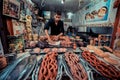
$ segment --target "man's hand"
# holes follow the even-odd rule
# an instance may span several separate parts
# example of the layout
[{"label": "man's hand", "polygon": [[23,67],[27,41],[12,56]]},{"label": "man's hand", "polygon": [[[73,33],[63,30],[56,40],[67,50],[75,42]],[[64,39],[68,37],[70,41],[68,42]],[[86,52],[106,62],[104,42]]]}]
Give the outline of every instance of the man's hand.
[{"label": "man's hand", "polygon": [[51,39],[48,33],[48,30],[45,30],[45,33],[48,39],[48,42],[52,44],[54,43]]},{"label": "man's hand", "polygon": [[58,38],[63,35],[63,33],[60,33],[58,36],[57,34]]},{"label": "man's hand", "polygon": [[48,40],[48,41],[50,44],[54,44],[56,42],[52,41],[49,37]]},{"label": "man's hand", "polygon": [[55,40],[58,40],[59,38],[59,36],[55,36]]}]

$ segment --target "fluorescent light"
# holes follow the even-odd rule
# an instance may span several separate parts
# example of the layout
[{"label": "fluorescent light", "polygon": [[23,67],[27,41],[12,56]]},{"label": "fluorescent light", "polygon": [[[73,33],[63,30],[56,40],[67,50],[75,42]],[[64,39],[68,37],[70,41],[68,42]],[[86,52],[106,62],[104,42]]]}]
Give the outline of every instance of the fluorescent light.
[{"label": "fluorescent light", "polygon": [[61,0],[61,4],[64,4],[64,0]]},{"label": "fluorescent light", "polygon": [[69,12],[67,13],[68,19],[72,19],[73,13]]}]

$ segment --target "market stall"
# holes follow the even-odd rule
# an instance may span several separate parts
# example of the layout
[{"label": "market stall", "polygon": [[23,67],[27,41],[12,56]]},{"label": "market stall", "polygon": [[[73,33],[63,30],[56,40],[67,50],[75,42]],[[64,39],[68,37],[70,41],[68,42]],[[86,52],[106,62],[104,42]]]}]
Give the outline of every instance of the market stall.
[{"label": "market stall", "polygon": [[[14,62],[14,68],[12,65],[11,69],[12,67],[11,72],[12,73],[11,75],[10,72],[6,72],[3,70],[0,78],[8,80],[9,79],[19,79],[24,78],[24,79],[41,80],[47,79],[48,80],[65,80],[63,79],[72,80],[97,80],[102,79],[106,80],[110,79],[120,79],[120,58],[119,51],[114,51],[110,48],[106,46],[99,46],[101,47],[95,46],[91,46],[83,47],[77,46],[76,39],[63,36],[58,40],[54,40],[56,41],[56,44],[51,44],[47,43],[47,39],[44,37],[40,38],[40,40],[41,42],[38,41],[38,45],[37,43],[34,43],[28,47],[26,51],[29,53],[25,54],[30,57],[27,58],[32,57],[29,59],[25,58],[25,55],[23,55],[20,59],[22,59],[18,62]],[[12,75],[13,73],[13,76],[16,72],[17,68],[19,70],[17,73],[18,75],[17,76],[13,78]],[[9,75],[7,76],[1,76],[6,74],[7,73]],[[9,67],[8,67],[4,69],[6,70],[11,68]],[[22,67],[19,69],[19,68],[22,63]],[[35,61],[36,61],[37,58],[37,62],[32,62]],[[30,70],[29,72],[26,70]],[[26,65],[26,68],[22,68],[25,67]],[[19,73],[20,71],[21,73],[21,74]],[[54,37],[53,35],[52,37]],[[46,39],[46,43],[45,41]],[[19,60],[18,58],[17,60]],[[24,61],[24,65],[23,63]],[[68,42],[65,42],[66,41]],[[28,46],[28,43],[27,44]],[[25,62],[26,61],[28,62]]]}]

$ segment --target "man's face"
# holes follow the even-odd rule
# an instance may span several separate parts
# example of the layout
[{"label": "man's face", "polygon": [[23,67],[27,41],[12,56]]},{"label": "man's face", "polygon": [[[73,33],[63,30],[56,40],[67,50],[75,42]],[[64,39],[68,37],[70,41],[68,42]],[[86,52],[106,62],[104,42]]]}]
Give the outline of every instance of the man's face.
[{"label": "man's face", "polygon": [[86,19],[91,19],[90,14],[87,14],[86,17]]},{"label": "man's face", "polygon": [[37,14],[38,14],[38,9],[34,11],[36,15]]},{"label": "man's face", "polygon": [[55,20],[56,21],[62,20],[61,19],[61,15],[57,15],[57,14],[54,16]]},{"label": "man's face", "polygon": [[99,16],[103,17],[106,13],[107,9],[105,8],[101,8],[98,13],[98,17]]}]

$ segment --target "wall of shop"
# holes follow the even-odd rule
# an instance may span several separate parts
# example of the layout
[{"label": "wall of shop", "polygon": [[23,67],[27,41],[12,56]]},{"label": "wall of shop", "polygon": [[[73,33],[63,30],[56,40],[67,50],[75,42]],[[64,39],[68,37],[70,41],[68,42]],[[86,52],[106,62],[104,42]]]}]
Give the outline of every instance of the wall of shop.
[{"label": "wall of shop", "polygon": [[[77,27],[79,27],[79,31],[84,30],[85,32],[87,28],[85,27],[104,27],[102,26],[107,27],[105,26],[113,27],[114,22],[115,20],[117,9],[115,9],[113,8],[113,4],[115,0],[109,0],[111,1],[110,4],[110,9],[108,15],[108,19],[104,21],[98,21],[94,22],[96,21],[92,22],[88,22],[90,23],[86,22],[85,17],[85,15],[88,10],[84,9],[86,8],[86,6],[81,10],[75,13],[74,14],[72,18],[72,24]],[[97,7],[95,6],[100,4],[99,3],[95,5],[88,9],[91,10],[95,8],[93,7]]]},{"label": "wall of shop", "polygon": [[112,34],[113,28],[114,27],[87,27],[87,32],[90,32],[91,29],[93,33],[102,34]]},{"label": "wall of shop", "polygon": [[[23,32],[24,32],[26,27],[25,25],[26,19],[26,15],[31,15],[32,13],[32,12],[34,5],[31,1],[32,0],[8,0],[10,1],[6,0],[0,0],[0,6],[4,6],[2,7],[0,7],[0,37],[2,41],[4,52],[5,54],[10,53],[14,53],[16,49],[17,50],[19,51],[20,50],[16,47],[20,45],[20,46],[22,45],[21,51],[22,50],[23,52],[24,47],[23,36]],[[12,50],[10,46],[12,46],[10,45],[14,44],[14,49]],[[10,4],[11,6],[8,9],[8,7]],[[31,23],[28,24],[31,25]]]}]

